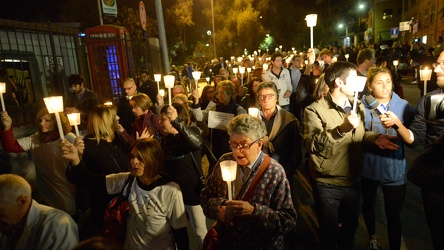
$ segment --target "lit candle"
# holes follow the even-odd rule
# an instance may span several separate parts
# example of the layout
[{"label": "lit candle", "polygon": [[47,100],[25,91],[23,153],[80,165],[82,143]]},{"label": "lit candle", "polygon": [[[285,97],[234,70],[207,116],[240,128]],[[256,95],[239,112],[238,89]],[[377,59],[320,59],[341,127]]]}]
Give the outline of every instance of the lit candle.
[{"label": "lit candle", "polygon": [[349,57],[349,54],[345,54],[346,61],[348,61]]},{"label": "lit candle", "polygon": [[362,76],[356,76],[353,82],[352,86],[353,90],[355,93],[353,107],[353,111],[356,112],[356,108],[357,104],[358,93],[363,91],[364,90],[367,79],[366,77]]},{"label": "lit candle", "polygon": [[428,82],[431,78],[431,76],[432,70],[427,67],[423,68],[425,69],[420,70],[420,79],[425,82],[424,83],[423,95],[426,95],[427,91],[427,80]]},{"label": "lit candle", "polygon": [[232,193],[231,182],[235,180],[236,178],[237,165],[236,161],[229,160],[225,160],[220,163],[220,166],[223,180],[227,182],[228,190],[228,200],[232,200]]},{"label": "lit candle", "polygon": [[63,112],[63,97],[61,96],[51,96],[53,97],[49,97],[43,98],[49,113],[54,113],[56,118],[57,123],[60,137],[60,139],[64,140],[64,135],[61,123],[59,112]]},{"label": "lit candle", "polygon": [[107,106],[111,106],[114,104],[111,102],[105,102],[104,105]]},{"label": "lit candle", "polygon": [[245,67],[239,67],[239,72],[241,75],[241,86],[243,86],[243,75],[245,72]]},{"label": "lit candle", "polygon": [[259,109],[257,108],[248,108],[248,114],[254,117],[258,118],[259,116]]},{"label": "lit candle", "polygon": [[67,115],[71,126],[74,126],[77,138],[80,134],[78,128],[78,126],[81,122],[80,113],[72,113]]},{"label": "lit candle", "polygon": [[169,104],[171,107],[171,88],[175,87],[174,86],[175,78],[173,75],[165,75],[164,77],[165,87],[168,88]]},{"label": "lit candle", "polygon": [[206,77],[206,80],[209,85],[210,82],[210,77]]},{"label": "lit candle", "polygon": [[198,88],[198,80],[200,79],[201,75],[202,72],[198,71],[193,71],[192,74],[195,82],[196,88],[197,90]]},{"label": "lit candle", "polygon": [[267,65],[269,64],[265,63],[263,65],[263,70],[266,71],[267,71],[269,66]]},{"label": "lit candle", "polygon": [[163,97],[165,94],[165,90],[164,89],[160,89],[159,92],[159,94]]},{"label": "lit candle", "polygon": [[158,94],[160,89],[159,83],[161,80],[161,74],[154,74],[154,78],[157,83],[157,84]]},{"label": "lit candle", "polygon": [[0,95],[2,110],[5,111],[6,111],[3,97],[3,93],[7,92],[6,91],[6,83],[4,82],[0,82]]}]

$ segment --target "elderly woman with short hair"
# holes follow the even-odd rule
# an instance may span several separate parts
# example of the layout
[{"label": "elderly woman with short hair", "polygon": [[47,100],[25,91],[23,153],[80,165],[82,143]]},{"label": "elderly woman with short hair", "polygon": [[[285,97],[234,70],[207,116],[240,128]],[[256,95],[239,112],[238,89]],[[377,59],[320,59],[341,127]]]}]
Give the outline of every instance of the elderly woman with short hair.
[{"label": "elderly woman with short hair", "polygon": [[[220,240],[224,245],[225,249],[283,249],[283,235],[293,229],[296,223],[296,212],[293,206],[290,190],[290,186],[283,168],[279,163],[262,152],[266,130],[264,123],[259,119],[246,114],[241,114],[232,119],[227,126],[230,137],[229,144],[232,150],[221,157],[216,165],[214,170],[201,193],[201,200],[205,215],[211,219],[218,220]],[[227,200],[228,194],[226,182],[222,178],[220,163],[225,160],[235,160],[237,164],[237,174],[234,182],[234,200]],[[259,181],[251,196],[244,201],[247,191],[264,163],[265,171],[262,175],[258,175]],[[267,159],[270,160],[268,164],[263,162]]]},{"label": "elderly woman with short hair", "polygon": [[[216,111],[220,112],[233,114],[234,116],[247,113],[243,107],[236,103],[234,98],[235,94],[235,87],[233,83],[227,79],[223,81],[219,82],[216,88],[216,96],[218,100],[217,105],[203,111],[203,119],[208,122],[208,117],[209,111]],[[224,154],[230,151],[230,149],[228,145],[229,137],[225,130],[217,129],[212,129],[211,134],[211,142],[213,150],[214,155],[218,158]]]}]

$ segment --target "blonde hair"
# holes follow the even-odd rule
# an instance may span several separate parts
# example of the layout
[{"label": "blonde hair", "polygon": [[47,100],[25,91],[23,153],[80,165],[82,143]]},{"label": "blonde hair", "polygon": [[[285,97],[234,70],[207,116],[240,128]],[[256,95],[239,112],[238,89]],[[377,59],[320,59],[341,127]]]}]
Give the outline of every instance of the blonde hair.
[{"label": "blonde hair", "polygon": [[99,105],[92,110],[89,115],[88,123],[87,127],[88,133],[91,137],[90,140],[96,140],[98,145],[101,139],[105,138],[109,138],[114,141],[115,134],[114,134],[118,127],[117,116],[117,111],[115,106],[111,105]]},{"label": "blonde hair", "polygon": [[176,103],[178,102],[176,101],[181,101],[183,105],[188,105],[188,97],[184,94],[177,94],[175,97],[174,96],[172,101]]}]

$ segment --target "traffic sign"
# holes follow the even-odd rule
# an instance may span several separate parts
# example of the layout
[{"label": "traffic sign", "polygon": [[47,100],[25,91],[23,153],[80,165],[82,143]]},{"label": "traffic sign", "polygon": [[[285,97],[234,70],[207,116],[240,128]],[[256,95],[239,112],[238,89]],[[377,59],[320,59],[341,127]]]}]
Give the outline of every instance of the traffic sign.
[{"label": "traffic sign", "polygon": [[391,38],[397,38],[399,33],[399,27],[394,27],[390,29],[390,32]]},{"label": "traffic sign", "polygon": [[406,21],[404,22],[400,22],[399,25],[399,31],[409,31],[410,29],[410,21]]},{"label": "traffic sign", "polygon": [[140,1],[139,6],[139,11],[140,19],[143,30],[146,30],[146,11],[143,1]]}]

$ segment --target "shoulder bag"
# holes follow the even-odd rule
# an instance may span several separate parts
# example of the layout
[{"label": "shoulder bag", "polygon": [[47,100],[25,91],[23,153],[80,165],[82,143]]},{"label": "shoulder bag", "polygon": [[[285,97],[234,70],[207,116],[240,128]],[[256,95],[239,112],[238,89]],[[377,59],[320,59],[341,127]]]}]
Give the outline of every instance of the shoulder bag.
[{"label": "shoulder bag", "polygon": [[[118,196],[112,199],[109,204],[105,211],[104,222],[104,236],[112,240],[118,244],[123,245],[125,241],[126,231],[126,223],[130,208],[130,205],[128,201],[128,198],[134,178],[135,177],[130,174]],[[124,196],[123,192],[126,186],[128,187],[126,192]]]}]

